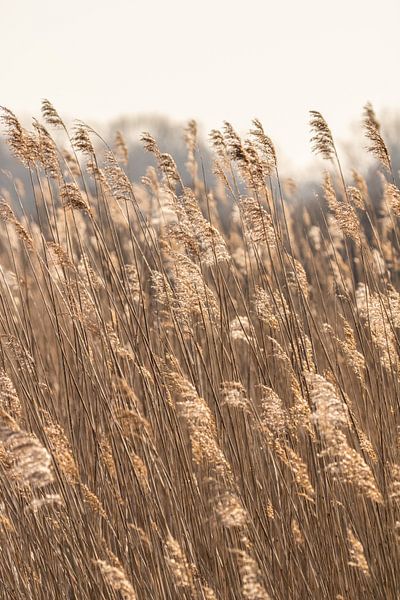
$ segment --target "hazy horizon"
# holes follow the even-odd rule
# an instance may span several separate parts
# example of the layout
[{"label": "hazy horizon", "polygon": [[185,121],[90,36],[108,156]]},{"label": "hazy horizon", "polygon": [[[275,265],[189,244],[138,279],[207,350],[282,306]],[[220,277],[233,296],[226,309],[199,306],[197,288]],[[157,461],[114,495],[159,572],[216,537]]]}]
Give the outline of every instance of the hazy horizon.
[{"label": "hazy horizon", "polygon": [[400,102],[400,88],[394,75],[398,45],[396,28],[400,14],[400,4],[392,0],[384,0],[378,4],[358,1],[347,3],[343,0],[322,6],[315,0],[307,0],[298,4],[283,2],[279,5],[248,0],[245,11],[225,1],[217,3],[206,0],[200,9],[190,13],[190,4],[181,1],[142,3],[117,0],[111,4],[90,0],[84,3],[71,0],[68,5],[41,0],[33,4],[23,0],[3,7],[3,29],[0,47],[7,60],[0,102],[22,116],[39,115],[41,98],[49,98],[63,116],[94,122],[107,122],[123,115],[148,114],[164,115],[181,122],[193,117],[202,125],[205,133],[228,119],[241,131],[247,130],[253,117],[258,117],[286,158],[295,166],[307,163],[310,159],[308,111],[315,108],[323,114],[338,139],[345,139],[352,123],[361,120],[362,106],[370,100],[379,115],[385,110],[395,111]]}]

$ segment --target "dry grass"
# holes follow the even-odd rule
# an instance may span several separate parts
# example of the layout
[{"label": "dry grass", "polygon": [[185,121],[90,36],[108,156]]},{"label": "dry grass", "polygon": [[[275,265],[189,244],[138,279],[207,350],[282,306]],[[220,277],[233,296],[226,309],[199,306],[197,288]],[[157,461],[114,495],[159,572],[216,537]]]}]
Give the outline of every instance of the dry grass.
[{"label": "dry grass", "polygon": [[[307,205],[280,178],[273,144],[256,120],[247,140],[241,140],[230,124],[211,135],[218,184],[210,191],[198,160],[195,123],[190,122],[186,135],[191,186],[184,188],[174,161],[148,133],[143,141],[158,163],[139,184],[129,181],[124,170],[128,151],[120,133],[113,152],[83,123],[70,132],[49,102],[44,103],[44,126],[35,121],[32,133],[24,130],[10,110],[2,113],[9,145],[28,170],[32,189],[24,191],[16,181],[14,197],[2,197],[0,209],[0,597],[4,599],[248,599],[395,599],[400,588],[399,549],[400,523],[400,398],[399,192],[392,173],[391,160],[371,106],[366,107],[365,125],[371,151],[381,164],[384,195],[379,206],[372,203],[361,175],[345,181],[331,132],[320,113],[312,112],[313,144],[331,169],[322,178],[325,197]],[[34,194],[35,214],[25,215],[26,197]],[[47,128],[56,128],[57,146]]]}]

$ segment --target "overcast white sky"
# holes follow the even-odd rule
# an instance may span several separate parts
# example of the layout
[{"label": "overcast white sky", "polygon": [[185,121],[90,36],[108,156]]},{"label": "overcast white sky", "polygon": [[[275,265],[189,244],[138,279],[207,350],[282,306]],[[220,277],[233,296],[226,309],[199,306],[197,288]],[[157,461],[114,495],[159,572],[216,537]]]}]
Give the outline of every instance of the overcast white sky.
[{"label": "overcast white sky", "polygon": [[125,113],[164,113],[181,120],[193,117],[204,124],[206,130],[220,126],[224,118],[245,131],[252,117],[257,116],[278,145],[293,162],[304,162],[310,155],[309,144],[308,109],[316,109],[322,112],[336,134],[344,137],[351,121],[358,118],[366,101],[370,100],[378,112],[385,108],[400,109],[399,46],[400,0],[240,0],[204,0],[198,3],[187,0],[67,0],[0,0],[1,17],[0,42],[1,60],[0,103],[20,114],[38,115],[41,98],[48,97],[63,115],[95,121],[113,118]]}]

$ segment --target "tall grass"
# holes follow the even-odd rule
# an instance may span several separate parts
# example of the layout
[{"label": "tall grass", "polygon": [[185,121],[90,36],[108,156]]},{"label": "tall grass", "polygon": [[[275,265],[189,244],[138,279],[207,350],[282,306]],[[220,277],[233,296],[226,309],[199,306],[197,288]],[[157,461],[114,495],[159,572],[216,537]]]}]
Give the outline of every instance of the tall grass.
[{"label": "tall grass", "polygon": [[[69,131],[52,105],[45,101],[42,121],[26,132],[11,111],[3,109],[2,118],[10,148],[26,167],[32,187],[25,190],[17,180],[12,198],[3,195],[0,206],[0,597],[6,599],[240,599],[397,599],[399,582],[400,488],[399,239],[400,194],[376,116],[369,105],[365,112],[365,130],[383,188],[381,203],[372,202],[361,174],[346,182],[330,129],[319,112],[311,115],[314,149],[326,159],[327,171],[322,176],[324,195],[308,205],[297,198],[295,186],[281,180],[274,145],[256,120],[247,139],[241,139],[230,124],[211,134],[217,184],[211,191],[197,149],[195,122],[185,131],[191,187],[184,187],[173,159],[146,133],[142,141],[157,161],[140,183],[131,182],[124,172],[128,152],[120,133],[112,149],[84,123]],[[35,209],[27,213],[27,198],[34,197]]]}]

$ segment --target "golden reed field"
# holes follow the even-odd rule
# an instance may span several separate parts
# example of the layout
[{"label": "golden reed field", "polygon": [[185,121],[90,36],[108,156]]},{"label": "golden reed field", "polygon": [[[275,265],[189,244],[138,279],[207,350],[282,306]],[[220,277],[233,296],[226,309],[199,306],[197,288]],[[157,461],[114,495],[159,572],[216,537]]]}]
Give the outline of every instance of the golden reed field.
[{"label": "golden reed field", "polygon": [[12,111],[2,108],[2,131],[14,155],[25,165],[29,187],[8,172],[9,190],[2,192],[0,210],[0,598],[6,600],[41,599],[174,600],[396,599],[400,597],[399,543],[400,539],[400,240],[400,193],[380,125],[370,104],[364,110],[365,143],[359,155],[373,154],[376,182],[382,195],[373,198],[361,173],[344,174],[330,128],[319,112],[311,112],[312,147],[323,159],[317,198],[299,199],[294,182],[281,180],[274,147],[259,121],[254,120],[247,139],[241,139],[229,123],[209,136],[215,161],[212,173],[206,171],[197,148],[196,124],[191,121],[184,133],[187,147],[186,186],[172,157],[146,132],[141,140],[155,161],[139,183],[126,177],[127,147],[120,133],[111,147],[83,122],[68,129],[50,102],[44,101],[42,120],[34,120],[32,132],[24,129]]}]

